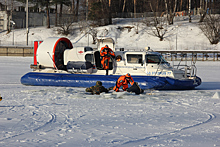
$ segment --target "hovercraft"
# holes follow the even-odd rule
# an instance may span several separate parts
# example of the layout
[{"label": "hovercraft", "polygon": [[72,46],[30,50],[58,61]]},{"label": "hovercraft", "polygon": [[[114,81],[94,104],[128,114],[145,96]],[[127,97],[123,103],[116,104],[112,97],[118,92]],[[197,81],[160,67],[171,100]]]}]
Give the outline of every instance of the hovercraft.
[{"label": "hovercraft", "polygon": [[[101,81],[106,88],[115,86],[116,80],[122,75],[124,75],[129,72],[136,83],[143,89],[173,90],[186,90],[193,89],[201,84],[201,79],[196,74],[196,68],[195,63],[189,66],[185,65],[185,67],[180,69],[172,67],[162,56],[162,55],[150,49],[137,51],[138,50],[126,50],[122,48],[116,50],[114,40],[111,38],[102,38],[98,39],[97,50],[90,47],[77,47],[73,48],[73,46],[69,39],[65,38],[57,38],[53,37],[45,39],[44,41],[34,41],[34,62],[30,67],[34,70],[21,77],[21,83],[25,85],[38,86],[53,86],[76,87],[87,87],[94,86],[97,81]],[[109,74],[106,76],[106,70],[103,69],[101,65],[100,49],[107,44],[115,53],[115,59],[111,58],[109,64]]]}]

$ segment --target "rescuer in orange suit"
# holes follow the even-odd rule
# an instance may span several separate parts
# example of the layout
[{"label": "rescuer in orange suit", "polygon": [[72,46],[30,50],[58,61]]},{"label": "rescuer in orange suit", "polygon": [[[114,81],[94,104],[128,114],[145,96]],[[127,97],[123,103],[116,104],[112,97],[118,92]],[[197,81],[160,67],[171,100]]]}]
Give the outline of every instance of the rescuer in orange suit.
[{"label": "rescuer in orange suit", "polygon": [[109,61],[111,57],[114,58],[115,58],[115,55],[113,51],[111,51],[113,50],[109,48],[108,45],[105,45],[105,47],[102,47],[100,51],[100,55],[102,58],[101,63],[103,67],[103,69],[107,70],[106,71],[106,75],[108,75],[109,65]]},{"label": "rescuer in orange suit", "polygon": [[132,84],[134,84],[134,80],[133,79],[130,75],[129,73],[125,75],[123,75],[120,77],[119,78],[116,83],[116,85],[113,89],[114,91],[119,92],[119,88],[122,86],[123,86],[123,90],[126,91],[128,88],[128,84],[134,85]]}]

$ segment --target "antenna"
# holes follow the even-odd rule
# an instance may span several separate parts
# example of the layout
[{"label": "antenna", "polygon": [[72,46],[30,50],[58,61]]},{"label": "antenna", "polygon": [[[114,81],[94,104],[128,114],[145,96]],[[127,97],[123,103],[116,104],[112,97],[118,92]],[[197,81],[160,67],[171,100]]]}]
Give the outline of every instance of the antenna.
[{"label": "antenna", "polygon": [[47,52],[52,61],[54,66],[57,71],[58,69],[55,64],[55,63],[52,58],[49,52]]}]

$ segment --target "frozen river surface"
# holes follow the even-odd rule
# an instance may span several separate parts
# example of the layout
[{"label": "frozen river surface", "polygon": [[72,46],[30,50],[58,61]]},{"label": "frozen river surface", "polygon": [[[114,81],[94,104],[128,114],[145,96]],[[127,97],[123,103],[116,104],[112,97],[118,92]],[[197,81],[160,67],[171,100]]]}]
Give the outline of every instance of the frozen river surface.
[{"label": "frozen river surface", "polygon": [[212,98],[216,92],[220,92],[220,62],[197,62],[197,74],[203,81],[202,85],[194,90],[182,91],[153,91],[151,94],[147,93],[140,95],[129,94],[117,99],[110,97],[105,97],[102,95],[87,95],[84,88],[48,87],[43,87],[25,86],[20,84],[20,77],[31,70],[29,67],[32,62],[32,58],[28,57],[0,57],[0,93],[3,99],[0,103],[0,146],[21,146],[25,147],[36,146],[95,146],[127,146],[184,146],[203,147],[220,146],[220,98]]}]

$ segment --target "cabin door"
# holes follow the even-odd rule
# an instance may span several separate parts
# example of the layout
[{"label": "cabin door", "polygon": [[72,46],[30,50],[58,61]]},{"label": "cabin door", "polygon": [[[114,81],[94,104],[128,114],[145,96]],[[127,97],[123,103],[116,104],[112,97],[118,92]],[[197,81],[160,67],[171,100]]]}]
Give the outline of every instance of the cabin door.
[{"label": "cabin door", "polygon": [[126,53],[125,56],[126,66],[125,68],[127,69],[127,73],[139,75],[141,74],[145,74],[144,56],[142,53]]},{"label": "cabin door", "polygon": [[98,70],[102,69],[100,56],[100,52],[98,51],[97,50],[94,54],[95,59],[95,63],[96,67]]}]

